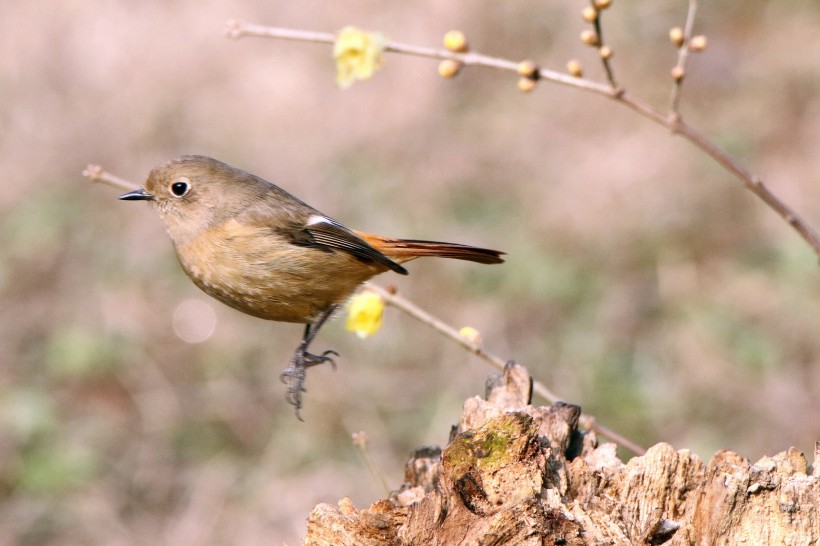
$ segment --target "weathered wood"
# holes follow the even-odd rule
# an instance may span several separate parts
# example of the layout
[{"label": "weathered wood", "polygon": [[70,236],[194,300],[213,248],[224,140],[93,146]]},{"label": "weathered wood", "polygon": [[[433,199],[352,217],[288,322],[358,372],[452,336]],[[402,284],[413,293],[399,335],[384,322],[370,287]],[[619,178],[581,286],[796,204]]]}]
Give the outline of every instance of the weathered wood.
[{"label": "weathered wood", "polygon": [[697,456],[662,443],[623,464],[617,457],[614,444],[598,444],[593,432],[578,430],[579,407],[559,402],[548,407],[530,406],[531,380],[523,367],[510,363],[503,375],[488,383],[487,398],[468,398],[450,444],[443,450],[425,447],[415,452],[405,467],[405,484],[389,497],[359,511],[345,498],[335,506],[320,503],[309,516],[305,546],[460,545],[536,545],[665,544],[674,545],[773,544],[820,544],[820,467],[816,451],[813,469],[801,452],[791,449],[753,464],[731,451],[720,451],[705,465]]}]

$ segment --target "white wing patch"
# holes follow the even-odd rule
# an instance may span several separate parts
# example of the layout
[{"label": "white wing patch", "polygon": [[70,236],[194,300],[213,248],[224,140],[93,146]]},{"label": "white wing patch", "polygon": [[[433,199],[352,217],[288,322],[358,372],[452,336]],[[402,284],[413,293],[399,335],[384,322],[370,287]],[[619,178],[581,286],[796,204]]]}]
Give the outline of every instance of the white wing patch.
[{"label": "white wing patch", "polygon": [[323,223],[331,225],[338,225],[338,223],[329,218],[325,216],[319,215],[314,214],[314,215],[309,216],[305,225],[307,226],[311,226]]}]

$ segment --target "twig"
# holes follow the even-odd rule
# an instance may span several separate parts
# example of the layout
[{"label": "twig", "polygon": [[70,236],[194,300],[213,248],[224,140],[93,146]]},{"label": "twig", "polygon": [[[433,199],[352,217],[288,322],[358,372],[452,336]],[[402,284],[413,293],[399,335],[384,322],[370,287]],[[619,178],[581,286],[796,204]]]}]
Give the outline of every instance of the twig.
[{"label": "twig", "polygon": [[[676,114],[668,116],[639,100],[628,96],[624,89],[542,68],[538,70],[538,78],[605,96],[626,106],[659,125],[686,139],[704,152],[737,177],[750,190],[787,222],[811,247],[820,260],[820,235],[793,209],[773,193],[758,176],[754,175],[700,132],[681,121]],[[475,53],[457,53],[446,50],[416,46],[389,41],[386,47],[387,51],[440,59],[452,59],[467,65],[483,66],[517,73],[519,63]],[[287,39],[313,42],[334,43],[334,34],[262,26],[230,21],[226,33],[231,39],[249,36]]]},{"label": "twig", "polygon": [[385,495],[389,495],[391,491],[385,474],[377,464],[369,448],[368,435],[363,431],[351,434],[353,444],[360,452],[372,476],[379,481]]},{"label": "twig", "polygon": [[[367,283],[367,289],[377,292],[384,300],[386,304],[390,305],[428,326],[457,343],[470,352],[474,354],[502,372],[507,361],[498,356],[486,351],[477,343],[471,341],[463,336],[454,328],[393,291],[384,288],[372,283]],[[642,455],[646,452],[642,447],[597,422],[596,418],[583,414],[582,419],[595,432],[607,437],[618,444],[638,455]],[[563,399],[538,381],[533,379],[533,392],[549,403],[553,403]]]},{"label": "twig", "polygon": [[596,9],[596,16],[592,23],[599,42],[598,49],[600,58],[608,81],[613,89],[619,89],[615,79],[613,68],[612,68],[609,56],[605,56],[600,53],[605,46],[602,30],[601,19],[602,11]]},{"label": "twig", "polygon": [[[517,73],[519,63],[503,59],[470,52],[460,53],[447,50],[389,41],[383,48],[387,51],[421,57],[439,59],[449,59],[457,61],[464,65],[489,67]],[[283,39],[319,43],[333,44],[336,38],[334,34],[259,25],[240,22],[232,20],[227,22],[226,36],[233,39],[237,39],[245,37],[258,37]],[[563,73],[542,68],[539,71],[538,78],[607,95],[613,95],[613,90],[610,86],[568,75]]]},{"label": "twig", "polygon": [[685,66],[689,51],[690,40],[692,35],[697,7],[697,0],[689,0],[689,5],[686,22],[683,33],[683,41],[678,49],[678,57],[675,69],[681,76],[674,79],[670,100],[670,112],[672,116],[679,117],[679,103],[683,80],[684,80]]},{"label": "twig", "polygon": [[103,183],[128,192],[139,188],[132,183],[109,173],[103,170],[101,166],[93,164],[89,164],[82,172],[82,175],[94,182]]},{"label": "twig", "polygon": [[[800,217],[798,213],[773,193],[769,187],[758,177],[732,158],[727,152],[716,145],[702,134],[678,117],[671,122],[673,132],[682,136],[692,143],[737,177],[744,185],[749,190],[757,196],[780,216],[814,249],[815,253],[820,255],[820,235]],[[624,101],[629,107],[634,106]]]}]

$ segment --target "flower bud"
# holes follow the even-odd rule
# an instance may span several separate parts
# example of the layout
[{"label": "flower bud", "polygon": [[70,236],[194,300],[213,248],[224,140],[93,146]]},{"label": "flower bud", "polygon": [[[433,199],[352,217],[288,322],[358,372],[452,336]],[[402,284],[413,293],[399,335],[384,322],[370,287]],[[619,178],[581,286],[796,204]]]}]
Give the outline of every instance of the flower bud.
[{"label": "flower bud", "polygon": [[671,75],[676,82],[678,82],[682,81],[685,75],[685,70],[680,66],[675,66],[671,71]]},{"label": "flower bud", "polygon": [[525,77],[521,77],[518,81],[518,89],[523,92],[529,92],[533,90],[536,84],[536,80],[532,78]]},{"label": "flower bud", "polygon": [[459,331],[459,335],[472,344],[480,346],[482,344],[482,340],[480,332],[476,329],[469,326],[464,326]]},{"label": "flower bud", "polygon": [[702,35],[698,35],[691,38],[689,45],[689,49],[694,52],[699,52],[704,50],[707,46],[707,40],[706,36]]},{"label": "flower bud", "polygon": [[538,68],[536,64],[531,60],[524,60],[519,63],[517,67],[517,71],[519,75],[532,79],[538,78]]},{"label": "flower bud", "polygon": [[596,9],[600,11],[606,9],[610,7],[612,3],[612,0],[593,0],[593,4]]},{"label": "flower bud", "polygon": [[598,17],[598,12],[593,6],[588,6],[583,9],[581,13],[582,17],[586,22],[593,23]]},{"label": "flower bud", "polygon": [[569,74],[575,77],[579,78],[583,76],[583,73],[581,65],[579,61],[575,59],[572,59],[567,62],[566,67]]},{"label": "flower bud", "polygon": [[451,30],[445,34],[443,41],[446,48],[451,51],[462,53],[468,51],[468,44],[464,33],[458,30]]},{"label": "flower bud", "polygon": [[677,47],[681,47],[683,45],[685,37],[684,36],[684,30],[680,27],[673,27],[669,32],[669,38],[672,43]]},{"label": "flower bud", "polygon": [[445,78],[451,78],[458,74],[462,66],[462,63],[451,59],[445,59],[439,64],[438,69],[439,75]]},{"label": "flower bud", "polygon": [[613,53],[612,49],[608,46],[603,46],[599,48],[599,55],[601,59],[606,60],[610,59],[612,57]]},{"label": "flower bud", "polygon": [[599,45],[599,36],[593,29],[587,29],[581,32],[580,38],[583,43],[590,46],[595,46]]}]

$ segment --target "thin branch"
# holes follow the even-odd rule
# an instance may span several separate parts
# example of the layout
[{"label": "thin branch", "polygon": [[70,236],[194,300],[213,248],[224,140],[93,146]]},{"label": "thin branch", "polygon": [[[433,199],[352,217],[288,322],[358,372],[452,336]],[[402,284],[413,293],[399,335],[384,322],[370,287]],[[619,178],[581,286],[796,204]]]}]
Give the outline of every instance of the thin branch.
[{"label": "thin branch", "polygon": [[601,19],[602,11],[596,9],[596,16],[592,23],[597,36],[599,43],[598,47],[599,57],[602,63],[608,81],[613,89],[617,89],[618,87],[614,76],[614,72],[610,61],[610,57],[601,55],[600,54],[605,45],[602,30]]},{"label": "thin branch", "polygon": [[[628,96],[623,89],[554,71],[541,68],[538,72],[538,78],[605,96],[628,107],[650,120],[681,136],[696,146],[737,177],[750,190],[787,222],[813,249],[820,259],[820,235],[794,210],[773,193],[758,176],[754,175],[700,132],[681,121],[677,115],[665,115],[644,102]],[[389,42],[386,47],[388,51],[423,57],[455,60],[467,65],[483,66],[517,73],[519,63],[500,58],[473,53],[457,53],[446,50]],[[248,36],[286,39],[333,44],[335,38],[333,34],[262,26],[230,21],[226,33],[230,38],[239,38]],[[690,11],[692,20],[695,15]]]},{"label": "thin branch", "polygon": [[354,445],[360,452],[367,467],[371,474],[380,484],[385,495],[389,495],[391,491],[386,475],[376,462],[369,448],[369,442],[367,434],[363,431],[352,433],[351,437]]},{"label": "thin branch", "polygon": [[[488,363],[502,372],[507,361],[502,358],[483,349],[480,344],[472,342],[463,336],[454,328],[393,291],[384,288],[372,283],[366,283],[367,288],[377,293],[384,299],[385,303],[392,306],[433,329],[450,339]],[[593,417],[583,414],[581,418],[591,429],[638,455],[644,455],[645,449],[612,430],[602,425]],[[538,381],[533,379],[533,392],[549,403],[553,403],[563,399]]]},{"label": "thin branch", "polygon": [[[390,41],[384,46],[386,51],[414,56],[444,60],[449,59],[457,61],[464,65],[488,67],[506,71],[517,72],[519,63],[503,59],[470,52],[462,53],[453,52],[445,49],[433,48]],[[230,20],[225,31],[226,36],[233,39],[239,39],[245,37],[257,37],[281,39],[318,43],[333,44],[336,38],[335,34],[258,25]],[[541,68],[537,77],[561,84],[584,89],[606,95],[614,95],[613,89],[609,86],[581,78],[577,78],[563,73]]]},{"label": "thin branch", "polygon": [[690,40],[692,36],[696,12],[697,12],[697,0],[690,0],[686,21],[683,33],[683,41],[678,49],[678,57],[675,70],[679,71],[680,77],[675,77],[673,85],[670,100],[670,112],[675,117],[679,116],[679,103],[685,71],[685,66],[689,51]]},{"label": "thin branch", "polygon": [[103,170],[101,166],[93,164],[89,164],[82,172],[82,175],[94,182],[106,184],[125,191],[131,191],[139,188],[132,183],[107,172]]},{"label": "thin branch", "polygon": [[754,193],[779,215],[809,243],[816,253],[820,247],[820,235],[800,217],[798,213],[773,193],[769,187],[759,178],[733,159],[727,152],[720,148],[702,134],[678,118],[674,123],[673,130],[694,144],[730,172],[736,175],[750,191]]}]

